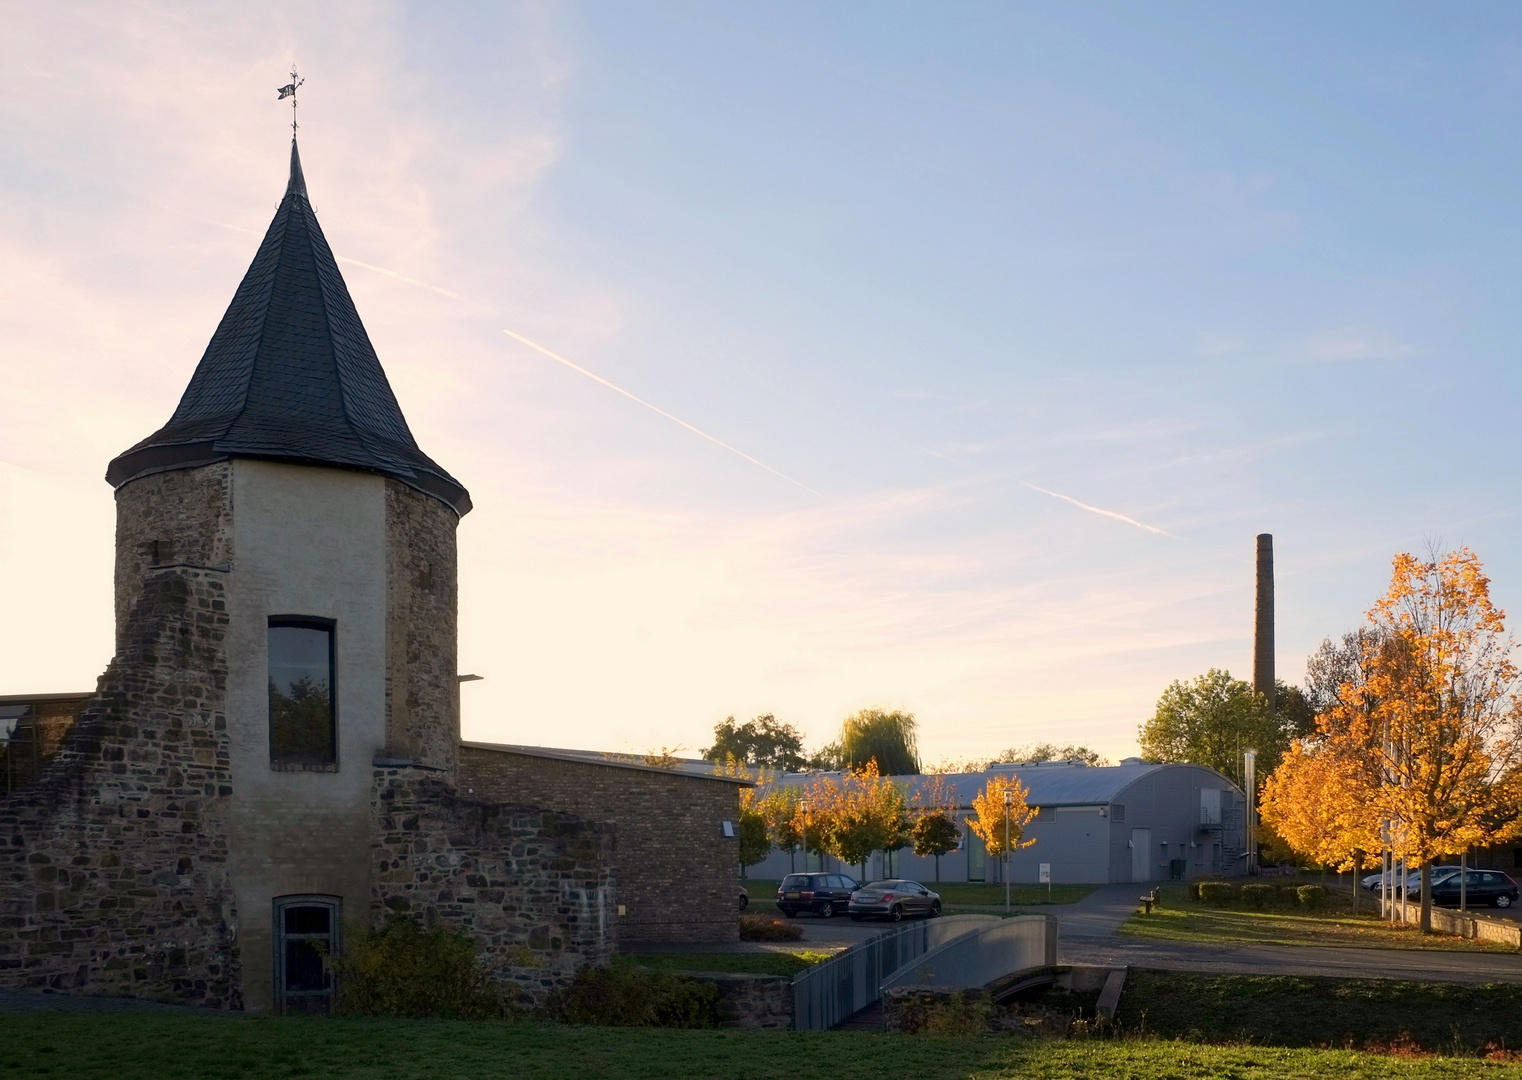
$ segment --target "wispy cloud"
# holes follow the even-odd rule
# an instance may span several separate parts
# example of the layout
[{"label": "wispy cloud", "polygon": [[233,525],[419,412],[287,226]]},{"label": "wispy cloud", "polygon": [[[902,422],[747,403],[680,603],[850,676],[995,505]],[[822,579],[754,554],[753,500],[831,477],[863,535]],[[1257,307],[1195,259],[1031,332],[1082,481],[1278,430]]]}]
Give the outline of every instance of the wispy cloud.
[{"label": "wispy cloud", "polygon": [[1086,511],[1123,522],[1152,533],[1165,536],[1174,537],[1174,534],[1119,513],[1084,503],[1073,497],[1043,488],[1025,481],[1019,481],[1023,486],[1035,491],[1072,504]]},{"label": "wispy cloud", "polygon": [[509,329],[504,328],[503,333],[545,356],[562,364],[609,388],[667,419],[753,464],[820,498],[825,497],[822,493],[730,445],[710,434],[648,402],[621,387]]},{"label": "wispy cloud", "polygon": [[1352,328],[1325,332],[1312,337],[1308,343],[1308,352],[1314,359],[1332,362],[1346,362],[1401,359],[1417,355],[1418,349],[1387,334]]}]

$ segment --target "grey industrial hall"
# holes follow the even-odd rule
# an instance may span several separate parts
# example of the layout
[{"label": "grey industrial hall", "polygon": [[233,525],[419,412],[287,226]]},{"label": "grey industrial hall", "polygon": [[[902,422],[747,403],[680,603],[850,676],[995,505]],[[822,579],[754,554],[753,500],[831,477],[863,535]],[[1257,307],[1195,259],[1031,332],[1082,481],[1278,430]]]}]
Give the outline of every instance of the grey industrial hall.
[{"label": "grey industrial hall", "polygon": [[[867,866],[867,877],[902,876],[924,881],[1002,881],[1003,865],[966,826],[973,800],[995,775],[1016,776],[1027,791],[1027,803],[1037,811],[1025,829],[1025,839],[1035,841],[1008,858],[1008,880],[1017,883],[1039,883],[1042,863],[1048,865],[1051,882],[1070,884],[1139,882],[1241,872],[1245,800],[1240,786],[1211,768],[1190,764],[1158,764],[1127,757],[1117,766],[1092,766],[1076,761],[992,765],[986,772],[951,774],[939,777],[953,793],[964,828],[960,848],[939,858],[915,856],[910,848],[874,855]],[[828,857],[775,848],[764,861],[747,869],[750,877],[769,878],[809,867],[861,875],[861,867],[845,867]],[[922,776],[894,777],[914,795],[933,778]],[[809,774],[788,774],[772,783],[806,788]]]}]

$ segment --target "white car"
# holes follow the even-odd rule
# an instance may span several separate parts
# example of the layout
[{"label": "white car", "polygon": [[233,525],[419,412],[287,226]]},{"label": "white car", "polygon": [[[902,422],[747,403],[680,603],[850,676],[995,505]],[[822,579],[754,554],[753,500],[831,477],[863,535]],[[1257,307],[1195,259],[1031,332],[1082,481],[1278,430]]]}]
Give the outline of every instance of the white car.
[{"label": "white car", "polygon": [[[1381,890],[1382,873],[1377,872],[1361,878],[1360,885],[1366,890],[1377,893]],[[1461,870],[1458,866],[1443,865],[1432,867],[1432,879],[1434,884]],[[1413,897],[1420,891],[1421,875],[1419,868],[1407,872],[1407,889]],[[1400,876],[1398,871],[1391,870],[1390,878],[1393,887],[1398,891],[1400,886]]]}]

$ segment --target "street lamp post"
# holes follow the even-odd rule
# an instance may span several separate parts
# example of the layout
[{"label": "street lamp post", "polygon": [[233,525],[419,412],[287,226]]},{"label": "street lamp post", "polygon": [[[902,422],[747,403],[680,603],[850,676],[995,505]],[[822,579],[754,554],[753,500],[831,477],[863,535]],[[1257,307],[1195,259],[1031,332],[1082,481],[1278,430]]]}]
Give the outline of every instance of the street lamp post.
[{"label": "street lamp post", "polygon": [[802,818],[802,826],[801,830],[803,855],[804,859],[804,872],[808,872],[807,857],[807,828],[808,804],[806,800],[801,800],[799,804],[800,813]]},{"label": "street lamp post", "polygon": [[1006,915],[1010,914],[1010,888],[1008,874],[1008,859],[1010,843],[1010,816],[1012,804],[1012,792],[1008,787],[1003,791],[1005,812],[1004,816],[1005,834],[1004,857],[1004,872],[1006,900]]}]

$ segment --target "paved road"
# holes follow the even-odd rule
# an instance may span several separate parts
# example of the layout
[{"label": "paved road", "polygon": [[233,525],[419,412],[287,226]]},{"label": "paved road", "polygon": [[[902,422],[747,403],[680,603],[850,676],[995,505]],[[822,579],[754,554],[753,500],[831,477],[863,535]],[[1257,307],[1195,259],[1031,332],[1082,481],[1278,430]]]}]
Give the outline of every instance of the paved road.
[{"label": "paved road", "polygon": [[1082,900],[1057,911],[1061,926],[1058,955],[1063,963],[1146,967],[1166,970],[1372,978],[1392,978],[1465,983],[1522,982],[1522,954],[1267,945],[1206,945],[1127,938],[1115,932],[1137,909],[1140,888],[1134,884],[1103,887]]}]

